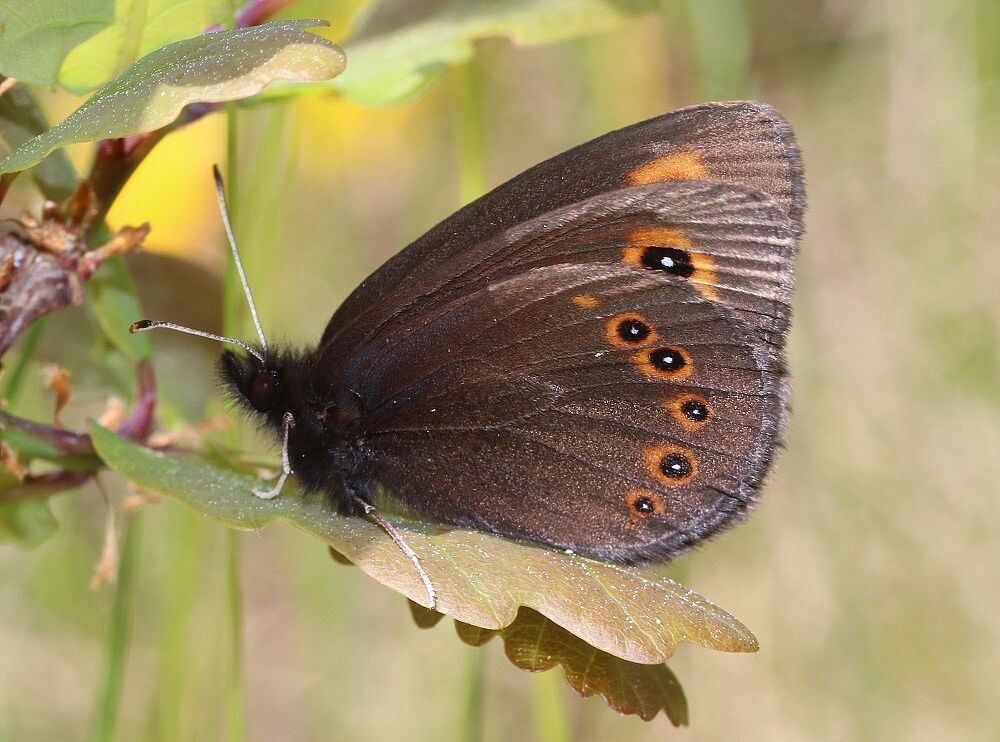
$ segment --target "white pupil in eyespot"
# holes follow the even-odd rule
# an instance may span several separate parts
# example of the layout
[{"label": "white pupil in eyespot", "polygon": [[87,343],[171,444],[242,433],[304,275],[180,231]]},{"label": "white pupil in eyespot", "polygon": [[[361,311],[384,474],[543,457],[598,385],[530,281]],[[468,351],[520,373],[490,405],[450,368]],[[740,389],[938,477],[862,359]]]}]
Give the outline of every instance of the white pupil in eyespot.
[{"label": "white pupil in eyespot", "polygon": [[665,268],[671,268],[675,266],[675,261],[670,257],[666,255],[662,256],[660,261],[661,265]]}]

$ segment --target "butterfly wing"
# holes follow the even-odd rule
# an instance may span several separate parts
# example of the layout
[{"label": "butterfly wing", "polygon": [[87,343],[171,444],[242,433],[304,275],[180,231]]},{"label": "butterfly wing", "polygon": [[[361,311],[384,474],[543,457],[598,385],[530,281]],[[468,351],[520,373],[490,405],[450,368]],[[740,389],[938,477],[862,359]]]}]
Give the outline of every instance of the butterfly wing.
[{"label": "butterfly wing", "polygon": [[656,561],[670,556],[726,527],[749,509],[780,435],[787,395],[782,363],[794,253],[802,227],[802,166],[788,125],[768,106],[739,102],[686,109],[600,138],[535,167],[460,211],[413,244],[365,281],[333,317],[310,364],[337,377],[336,386],[358,398],[360,435],[371,461],[349,485],[360,489],[378,480],[404,501],[438,519],[623,562]]},{"label": "butterfly wing", "polygon": [[[436,308],[497,280],[508,278],[535,267],[564,263],[618,263],[677,278],[690,285],[701,299],[732,308],[740,320],[755,330],[779,366],[790,311],[788,301],[792,289],[796,231],[781,208],[764,194],[740,186],[704,181],[677,181],[626,188],[592,197],[515,225],[471,246],[451,263],[427,264],[413,282],[390,286],[380,270],[373,278],[384,288],[383,301],[373,305],[362,321],[319,346],[331,364],[359,354],[362,348],[375,348],[375,356],[393,351],[402,326],[433,318]],[[330,323],[336,329],[339,313]]]},{"label": "butterfly wing", "polygon": [[[757,102],[740,101],[693,106],[615,131],[561,154],[530,169],[461,209],[394,257],[360,285],[335,313],[320,344],[338,344],[341,351],[367,341],[372,329],[414,303],[420,304],[430,291],[458,270],[480,261],[488,243],[504,243],[503,234],[542,215],[627,187],[670,186],[679,182],[700,180],[739,185],[767,196],[796,237],[801,233],[804,202],[801,158],[789,125],[772,107]],[[490,263],[494,280],[503,277],[506,266],[496,261]],[[549,253],[547,265],[562,262],[565,257]],[[769,253],[753,256],[759,260],[771,257]]]},{"label": "butterfly wing", "polygon": [[372,460],[369,475],[413,507],[437,519],[621,562],[660,561],[715,533],[747,511],[768,464],[783,414],[784,386],[752,332],[724,305],[704,300],[695,288],[681,279],[620,264],[568,265],[535,268],[461,296],[398,331],[393,354],[363,357],[366,394],[363,435]]}]

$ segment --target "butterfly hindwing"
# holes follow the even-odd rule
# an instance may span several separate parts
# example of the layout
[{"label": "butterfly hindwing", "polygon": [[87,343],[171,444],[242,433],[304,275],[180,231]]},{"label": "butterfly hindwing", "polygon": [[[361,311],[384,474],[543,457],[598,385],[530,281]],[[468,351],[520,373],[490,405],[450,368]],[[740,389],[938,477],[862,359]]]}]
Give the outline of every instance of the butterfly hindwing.
[{"label": "butterfly hindwing", "polygon": [[767,369],[767,357],[755,348],[754,336],[726,306],[704,300],[695,289],[676,278],[620,264],[573,264],[531,269],[457,298],[399,334],[396,351],[377,360],[364,357],[366,434],[372,459],[371,475],[411,506],[445,522],[466,525],[624,562],[663,559],[718,531],[747,510],[771,454],[783,405],[781,380]]}]

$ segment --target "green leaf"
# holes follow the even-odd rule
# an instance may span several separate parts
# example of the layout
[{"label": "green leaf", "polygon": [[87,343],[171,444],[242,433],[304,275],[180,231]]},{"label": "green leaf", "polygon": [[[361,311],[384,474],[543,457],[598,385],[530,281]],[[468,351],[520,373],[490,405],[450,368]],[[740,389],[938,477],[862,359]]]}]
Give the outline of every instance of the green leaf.
[{"label": "green leaf", "polygon": [[130,334],[129,326],[144,315],[128,268],[123,258],[115,257],[105,262],[86,284],[90,302],[102,332],[114,347],[135,363],[149,359],[151,355],[151,344],[148,336],[142,333]]},{"label": "green leaf", "polygon": [[40,497],[16,497],[12,499],[3,499],[6,493],[21,483],[5,468],[0,465],[0,544],[12,543],[23,548],[35,548],[54,534],[58,528],[58,524],[46,498]]},{"label": "green leaf", "polygon": [[405,0],[375,0],[358,19],[346,48],[350,64],[346,72],[332,85],[357,102],[374,106],[396,104],[410,99],[426,90],[448,67],[467,61],[473,56],[475,40],[494,37],[510,38],[516,44],[539,45],[608,30],[628,17],[656,9],[656,0]]},{"label": "green leaf", "polygon": [[[7,155],[29,139],[45,131],[48,127],[44,115],[29,91],[19,83],[0,96],[0,155]],[[75,170],[65,151],[57,151],[42,160],[32,172],[34,180],[45,197],[56,202],[66,199],[74,191],[78,178]]]},{"label": "green leaf", "polygon": [[[519,544],[480,532],[442,528],[428,523],[395,519],[405,540],[419,556],[438,593],[438,610],[462,622],[488,629],[501,629],[513,622],[521,605],[533,608],[594,647],[634,663],[662,663],[672,655],[679,642],[688,641],[722,651],[755,651],[758,645],[752,634],[737,620],[695,592],[651,570],[603,563],[575,555]],[[320,538],[370,576],[423,606],[431,603],[414,566],[379,528],[364,519],[338,516],[320,500],[304,498],[290,482],[281,497],[268,501],[255,497],[250,490],[261,485],[258,479],[219,468],[196,458],[170,458],[120,438],[92,424],[93,444],[110,468],[142,486],[176,498],[207,518],[235,528],[258,529],[273,521],[285,521]]]},{"label": "green leaf", "polygon": [[46,86],[55,85],[60,66],[68,53],[79,44],[108,26],[114,19],[114,0],[0,0],[0,73],[28,83]]},{"label": "green leaf", "polygon": [[[58,528],[58,523],[49,505],[48,499],[40,497],[27,497],[9,501],[0,501],[0,544],[11,542],[23,548],[35,548],[53,535]],[[5,487],[0,482],[0,494]]]},{"label": "green leaf", "polygon": [[175,43],[152,52],[96,91],[85,103],[60,124],[25,143],[0,163],[0,173],[20,171],[35,164],[52,151],[69,144],[143,133],[165,126],[174,120],[184,106],[197,102],[216,102],[239,99],[255,94],[274,80],[314,81],[331,79],[341,72],[345,63],[343,54],[335,44],[303,30],[311,26],[322,25],[322,21],[296,21],[271,24],[205,35]]},{"label": "green leaf", "polygon": [[642,664],[628,661],[593,647],[532,609],[522,607],[513,622],[500,631],[492,631],[456,621],[455,628],[462,641],[473,646],[481,646],[498,634],[502,637],[506,655],[515,666],[531,672],[546,671],[558,665],[562,667],[566,681],[581,696],[600,694],[611,707],[622,714],[634,714],[649,722],[662,710],[675,726],[687,725],[688,721],[687,703],[680,683],[665,664]]},{"label": "green leaf", "polygon": [[71,91],[80,94],[94,89],[154,50],[180,40],[198,36],[212,25],[225,23],[231,19],[232,13],[227,3],[221,0],[117,0],[114,4],[114,22],[75,48],[68,54],[59,71],[58,78],[60,84]]}]

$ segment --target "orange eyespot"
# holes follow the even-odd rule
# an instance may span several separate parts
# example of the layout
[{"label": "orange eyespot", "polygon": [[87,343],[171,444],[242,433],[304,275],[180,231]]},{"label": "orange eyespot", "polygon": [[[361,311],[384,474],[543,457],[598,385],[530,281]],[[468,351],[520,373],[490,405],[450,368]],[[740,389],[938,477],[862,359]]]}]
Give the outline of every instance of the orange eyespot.
[{"label": "orange eyespot", "polygon": [[605,338],[609,344],[623,348],[638,347],[656,342],[658,334],[650,322],[640,314],[634,313],[621,313],[610,318],[607,322],[605,328]]},{"label": "orange eyespot", "polygon": [[694,371],[694,365],[690,355],[685,349],[679,346],[665,346],[636,353],[632,358],[633,363],[641,373],[654,378],[669,380],[683,380],[689,378]]},{"label": "orange eyespot", "polygon": [[689,250],[693,244],[682,229],[669,227],[659,227],[657,228],[642,228],[633,230],[629,235],[627,244],[623,250],[623,260],[627,264],[639,267],[652,267],[648,265],[647,248],[652,247],[670,247]]},{"label": "orange eyespot", "polygon": [[665,406],[675,420],[686,430],[694,432],[703,429],[713,417],[714,413],[708,400],[702,395],[694,393],[686,393],[670,397],[665,401]]},{"label": "orange eyespot", "polygon": [[696,180],[709,178],[710,174],[699,153],[695,151],[687,152],[682,151],[663,155],[633,169],[628,176],[629,182],[633,185],[639,185],[676,180]]},{"label": "orange eyespot", "polygon": [[692,481],[698,472],[698,466],[697,459],[693,451],[684,447],[672,444],[657,444],[646,448],[643,452],[643,458],[647,471],[654,480],[661,485],[670,487],[686,485]]},{"label": "orange eyespot", "polygon": [[662,272],[690,280],[702,295],[711,300],[718,300],[718,273],[715,259],[704,253],[693,251],[691,239],[681,230],[672,227],[637,228],[629,234],[629,243],[623,250],[623,259],[626,264]]},{"label": "orange eyespot", "polygon": [[626,501],[629,511],[629,521],[633,524],[646,517],[661,515],[665,512],[665,506],[660,495],[652,490],[636,489],[626,492]]},{"label": "orange eyespot", "polygon": [[572,298],[573,303],[578,307],[582,309],[592,309],[596,308],[600,305],[600,301],[592,295],[586,294],[579,294]]}]

